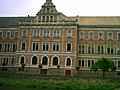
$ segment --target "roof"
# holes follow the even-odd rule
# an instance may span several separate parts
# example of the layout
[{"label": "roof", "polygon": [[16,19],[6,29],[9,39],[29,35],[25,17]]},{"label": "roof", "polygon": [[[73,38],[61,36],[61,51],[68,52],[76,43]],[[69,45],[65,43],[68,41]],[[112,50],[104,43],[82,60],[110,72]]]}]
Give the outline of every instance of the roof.
[{"label": "roof", "polygon": [[18,26],[18,24],[20,20],[25,21],[27,21],[31,19],[32,18],[34,17],[0,17],[0,28],[17,28]]},{"label": "roof", "polygon": [[120,16],[109,16],[107,17],[108,16],[103,17],[105,16],[101,17],[103,16],[99,17],[100,16],[92,17],[93,16],[89,17],[80,17],[76,16],[78,17],[69,17],[72,19],[77,19],[78,20],[78,24],[81,25],[120,25]]},{"label": "roof", "polygon": [[[111,16],[107,17],[108,16],[104,17],[101,17],[103,16],[99,17],[98,16],[96,17],[78,17],[80,16],[72,17],[65,17],[64,15],[64,19],[67,20],[67,19],[70,20],[77,20],[79,25],[102,25],[106,26],[104,25],[108,26],[113,25],[117,25],[118,26],[119,25],[120,27],[120,16],[113,16],[109,17]],[[0,17],[0,28],[17,28],[18,26],[19,21],[30,21],[32,18],[32,21],[34,17]]]}]

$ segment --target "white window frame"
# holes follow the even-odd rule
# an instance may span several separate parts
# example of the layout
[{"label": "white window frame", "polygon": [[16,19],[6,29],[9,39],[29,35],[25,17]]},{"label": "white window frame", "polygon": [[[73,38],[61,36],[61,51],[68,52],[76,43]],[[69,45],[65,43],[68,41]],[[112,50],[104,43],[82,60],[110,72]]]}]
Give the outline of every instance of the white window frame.
[{"label": "white window frame", "polygon": [[59,29],[55,29],[54,31],[53,29],[53,37],[60,37],[60,30]]},{"label": "white window frame", "polygon": [[[32,43],[32,51],[40,51],[39,50],[39,42],[33,42]],[[33,44],[35,43],[35,50],[33,50]],[[38,43],[38,50],[37,49],[36,45],[37,46]]]},{"label": "white window frame", "polygon": [[[8,31],[6,33],[6,39],[10,39],[11,37],[11,33],[12,32]],[[8,35],[9,32],[9,37]]]},{"label": "white window frame", "polygon": [[[88,54],[89,52],[89,46],[90,48],[90,54],[91,54],[95,53],[95,49],[94,45],[88,45]],[[92,50],[92,46],[93,48],[93,53]]]},{"label": "white window frame", "polygon": [[[18,38],[19,35],[17,30],[16,32],[15,30],[14,34],[14,38],[17,38]],[[17,37],[16,37],[16,33],[17,33]]]},{"label": "white window frame", "polygon": [[[103,54],[104,52],[105,47],[103,46],[105,45],[97,45],[97,52],[100,54]],[[100,46],[100,53],[98,50],[99,49],[98,46]],[[103,48],[103,53],[102,52],[102,46]]]},{"label": "white window frame", "polygon": [[[72,58],[70,57],[67,57],[65,60],[65,65],[66,67],[71,67],[72,65]],[[70,58],[71,61],[70,66],[67,65],[67,59]]]},{"label": "white window frame", "polygon": [[[22,37],[27,37],[27,29],[23,29],[22,32]],[[24,32],[24,31],[26,31],[25,35]]]},{"label": "white window frame", "polygon": [[57,68],[56,65],[53,65],[53,58],[56,57],[58,58],[58,65],[60,65],[60,60],[59,56],[56,55],[52,57],[51,60],[51,66]]},{"label": "white window frame", "polygon": [[120,32],[117,32],[117,40],[120,40],[120,36],[118,36],[120,33]]},{"label": "white window frame", "polygon": [[[87,61],[83,59],[79,59],[78,62],[78,66],[79,64],[79,60],[81,61],[80,63],[81,65],[79,66],[84,68],[85,66],[85,61]],[[84,66],[82,65],[83,63],[84,61]]]},{"label": "white window frame", "polygon": [[22,50],[22,43],[25,43],[25,49],[26,51],[27,43],[25,42],[21,42],[21,50],[23,51],[25,50]]},{"label": "white window frame", "polygon": [[[111,45],[107,45],[107,49],[106,47],[107,51],[108,54],[114,54],[115,52],[115,46]],[[108,53],[108,46],[110,48],[110,52]],[[112,51],[113,48],[113,53],[111,53]]]},{"label": "white window frame", "polygon": [[[79,53],[83,53],[84,50],[84,52],[85,53],[84,49],[85,49],[85,46],[86,45],[78,45],[78,51]],[[80,48],[79,49],[79,47],[80,47]],[[84,47],[84,48],[83,48],[83,47]]]},{"label": "white window frame", "polygon": [[[52,45],[52,49],[53,51],[60,51],[60,43],[58,42],[53,42]],[[59,47],[59,49],[57,50],[57,44]],[[55,50],[53,50],[54,46],[55,44]]]},{"label": "white window frame", "polygon": [[[88,35],[89,35],[89,40],[94,40],[94,32],[92,31],[90,31]],[[92,37],[91,35],[92,32]]]},{"label": "white window frame", "polygon": [[38,29],[33,29],[33,37],[39,37],[40,35],[40,30]]},{"label": "white window frame", "polygon": [[67,37],[72,37],[72,31],[74,30],[70,29],[67,29]]},{"label": "white window frame", "polygon": [[[50,43],[48,42],[43,42],[42,45],[42,51],[48,51],[49,51],[50,45]],[[45,50],[43,50],[43,45],[45,45]],[[48,45],[48,50],[47,50],[46,46]]]},{"label": "white window frame", "polygon": [[[104,32],[101,32],[102,31],[98,32],[98,40],[104,40]],[[100,32],[101,33],[102,36],[100,36]]]},{"label": "white window frame", "polygon": [[[113,36],[113,32],[112,32],[108,32],[108,34],[107,32],[108,40],[113,40]],[[112,34],[112,36],[110,36],[110,33]]]},{"label": "white window frame", "polygon": [[4,32],[0,31],[1,35],[0,39],[4,38],[3,37],[3,33]]},{"label": "white window frame", "polygon": [[49,29],[45,29],[44,31],[43,29],[43,37],[50,37],[50,30]]},{"label": "white window frame", "polygon": [[[80,39],[84,39],[85,37],[85,32],[79,32],[79,37]],[[81,35],[81,33],[82,33],[82,34]]]},{"label": "white window frame", "polygon": [[[95,60],[93,59],[87,59],[87,67],[89,68],[91,68],[92,64],[92,60],[95,64]],[[90,67],[88,65],[88,61],[90,61]]]},{"label": "white window frame", "polygon": [[[67,42],[66,45],[66,51],[69,52],[73,51],[72,50],[72,43],[71,42]],[[69,51],[67,49],[67,44],[71,44],[71,50]]]},{"label": "white window frame", "polygon": [[[10,43],[6,43],[4,44],[4,52],[10,52],[11,51],[11,44]],[[9,44],[10,46],[8,47]],[[7,45],[7,46],[6,46]],[[6,46],[6,47],[5,46]],[[6,50],[5,50],[6,49]]]}]

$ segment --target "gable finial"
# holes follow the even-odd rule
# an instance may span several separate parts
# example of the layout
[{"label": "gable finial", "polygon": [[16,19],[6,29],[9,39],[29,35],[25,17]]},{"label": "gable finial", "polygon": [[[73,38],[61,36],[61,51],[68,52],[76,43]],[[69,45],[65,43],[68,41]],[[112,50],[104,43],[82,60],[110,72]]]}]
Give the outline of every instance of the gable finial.
[{"label": "gable finial", "polygon": [[46,2],[52,2],[52,0],[46,0]]}]

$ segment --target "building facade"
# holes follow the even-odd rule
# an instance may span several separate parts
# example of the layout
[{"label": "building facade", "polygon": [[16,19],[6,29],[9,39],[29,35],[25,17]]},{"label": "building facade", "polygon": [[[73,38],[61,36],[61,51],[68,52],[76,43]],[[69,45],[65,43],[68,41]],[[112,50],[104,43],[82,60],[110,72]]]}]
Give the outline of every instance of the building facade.
[{"label": "building facade", "polygon": [[43,73],[49,74],[53,74],[58,71],[57,66],[58,65],[60,65],[60,73],[64,75],[69,75],[73,74],[75,70],[75,66],[79,65],[81,68],[81,70],[90,70],[90,68],[99,58],[104,57],[108,58],[114,61],[118,71],[120,68],[120,17],[78,17],[80,16],[72,17],[68,17],[61,13],[57,11],[55,6],[52,2],[52,0],[46,0],[46,1],[42,6],[41,10],[33,17],[27,16],[29,17],[0,17],[0,60],[1,68],[3,62],[7,62],[7,67],[11,70],[14,68],[19,71],[19,68],[22,63],[24,63],[26,68],[26,72],[31,72],[35,73],[38,72],[38,65],[41,64],[43,65],[42,72]]}]

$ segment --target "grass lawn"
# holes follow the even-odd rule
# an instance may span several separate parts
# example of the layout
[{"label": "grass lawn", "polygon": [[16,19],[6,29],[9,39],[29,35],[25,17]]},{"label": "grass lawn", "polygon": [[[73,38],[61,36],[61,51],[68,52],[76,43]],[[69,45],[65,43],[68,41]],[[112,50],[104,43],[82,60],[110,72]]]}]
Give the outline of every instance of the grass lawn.
[{"label": "grass lawn", "polygon": [[1,79],[0,77],[0,86],[3,87],[1,86],[16,87],[22,87],[44,89],[54,89],[71,90],[114,90],[120,88],[120,81],[118,79],[114,78],[97,78],[83,77],[67,76],[55,76],[51,75],[53,76],[47,75],[0,75]]}]

